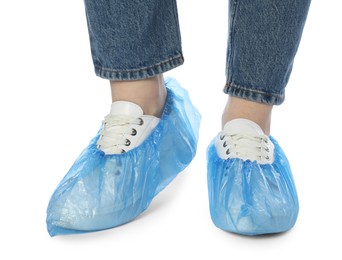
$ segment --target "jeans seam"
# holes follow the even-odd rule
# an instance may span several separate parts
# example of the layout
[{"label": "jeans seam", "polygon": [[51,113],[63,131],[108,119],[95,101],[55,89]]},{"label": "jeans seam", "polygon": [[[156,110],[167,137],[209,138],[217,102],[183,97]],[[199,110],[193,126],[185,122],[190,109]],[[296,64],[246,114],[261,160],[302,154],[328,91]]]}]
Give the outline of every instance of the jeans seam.
[{"label": "jeans seam", "polygon": [[178,40],[181,45],[181,38],[180,27],[178,14],[177,5],[177,1],[173,1],[174,4],[172,5],[173,7],[173,13],[177,28],[176,28]]},{"label": "jeans seam", "polygon": [[236,0],[232,0],[230,9],[231,7],[231,13],[229,18],[230,20],[229,28],[228,43],[228,48],[230,49],[227,49],[228,53],[227,60],[227,74],[227,80],[228,82],[231,81],[233,73],[229,73],[229,69],[230,71],[232,68],[233,47],[233,30],[235,23],[236,16],[236,12],[238,1]]},{"label": "jeans seam", "polygon": [[[233,83],[227,83],[224,88],[224,92],[227,94],[235,96],[241,98],[247,99],[251,101],[258,102],[266,104],[279,105],[284,102],[284,92],[283,94],[271,93],[260,90],[254,89],[247,87],[243,87],[239,85],[237,85]],[[251,97],[251,95],[247,95],[246,93],[255,94],[259,96],[259,98]],[[236,93],[236,91],[240,91],[240,93]],[[242,90],[245,93],[241,93]],[[249,96],[250,98],[246,98]]]},{"label": "jeans seam", "polygon": [[[179,54],[173,57],[154,64],[150,66],[143,67],[135,69],[116,69],[106,68],[99,66],[94,66],[97,75],[103,78],[116,80],[123,80],[138,79],[151,77],[160,73],[166,72],[166,71],[181,65],[183,63],[184,59],[182,53]],[[153,73],[146,73],[145,76],[138,76],[132,74],[135,74],[142,73],[150,71],[153,70]],[[130,75],[126,77],[118,76],[123,73]],[[168,68],[163,68],[163,67],[167,67]],[[174,65],[173,61],[175,61]],[[116,74],[118,75],[113,75]]]}]

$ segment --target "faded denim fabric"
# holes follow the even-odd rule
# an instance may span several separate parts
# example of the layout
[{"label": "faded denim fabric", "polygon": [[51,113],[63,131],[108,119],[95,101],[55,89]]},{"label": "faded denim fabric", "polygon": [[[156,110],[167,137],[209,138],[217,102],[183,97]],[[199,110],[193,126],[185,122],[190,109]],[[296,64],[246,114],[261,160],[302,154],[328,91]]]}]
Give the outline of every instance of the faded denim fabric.
[{"label": "faded denim fabric", "polygon": [[229,35],[227,51],[227,81],[224,92],[230,95],[257,102],[276,105],[281,104],[284,100],[284,90],[288,82],[296,52],[298,48],[311,0],[231,0],[229,7]]},{"label": "faded denim fabric", "polygon": [[[281,104],[284,100],[284,91],[290,76],[294,59],[298,48],[311,0],[230,0],[228,13],[229,17],[229,31],[227,49],[227,66],[226,70],[227,80],[224,92],[230,95],[257,102],[276,105]],[[183,64],[183,59],[177,9],[176,0],[84,0],[86,9],[91,49],[96,75],[109,80],[136,80],[154,76],[172,69]]]},{"label": "faded denim fabric", "polygon": [[92,56],[95,68],[96,75],[106,79],[115,80],[133,80],[151,77],[169,70],[183,64],[184,60],[182,54],[176,0],[84,0],[85,4],[91,48]]}]

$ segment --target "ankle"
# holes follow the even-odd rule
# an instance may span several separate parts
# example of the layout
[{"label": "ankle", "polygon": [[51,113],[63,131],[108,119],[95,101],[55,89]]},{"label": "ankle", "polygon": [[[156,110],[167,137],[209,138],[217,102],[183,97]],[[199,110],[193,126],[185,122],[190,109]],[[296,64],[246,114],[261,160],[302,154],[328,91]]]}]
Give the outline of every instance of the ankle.
[{"label": "ankle", "polygon": [[270,135],[271,118],[271,114],[273,106],[255,102],[250,101],[235,97],[229,96],[228,100],[222,115],[222,128],[229,121],[235,119],[242,118],[250,120],[258,124],[266,135]]},{"label": "ankle", "polygon": [[163,111],[167,93],[162,74],[154,77],[140,80],[130,81],[110,81],[112,97],[112,102],[119,101],[128,101],[136,104],[140,106],[143,110],[145,115],[153,115],[157,117],[160,117]]}]

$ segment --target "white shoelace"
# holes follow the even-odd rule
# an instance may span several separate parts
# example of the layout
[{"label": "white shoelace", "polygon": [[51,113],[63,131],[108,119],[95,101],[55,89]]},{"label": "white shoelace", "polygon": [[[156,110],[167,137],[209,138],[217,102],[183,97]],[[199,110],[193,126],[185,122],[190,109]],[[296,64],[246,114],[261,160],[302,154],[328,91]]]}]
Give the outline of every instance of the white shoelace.
[{"label": "white shoelace", "polygon": [[131,116],[125,115],[107,115],[104,120],[102,124],[102,129],[100,133],[100,137],[97,143],[97,148],[107,153],[114,154],[118,154],[126,152],[124,147],[127,146],[127,147],[131,145],[130,136],[134,136],[138,133],[134,126],[140,126],[144,124],[143,118],[136,118]]},{"label": "white shoelace", "polygon": [[255,161],[268,163],[271,159],[270,152],[270,144],[269,138],[265,135],[259,135],[253,136],[242,134],[230,134],[222,132],[220,136],[224,150],[225,149],[228,158],[239,158],[247,160],[248,159],[252,161],[257,160]]}]

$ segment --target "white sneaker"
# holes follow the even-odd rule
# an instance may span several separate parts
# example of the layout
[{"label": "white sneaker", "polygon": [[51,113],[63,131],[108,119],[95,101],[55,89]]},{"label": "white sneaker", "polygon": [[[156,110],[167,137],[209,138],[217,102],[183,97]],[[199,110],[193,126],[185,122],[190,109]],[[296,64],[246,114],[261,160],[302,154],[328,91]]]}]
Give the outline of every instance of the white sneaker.
[{"label": "white sneaker", "polygon": [[255,161],[259,164],[272,164],[274,161],[274,146],[268,136],[264,134],[263,130],[261,129],[259,125],[252,121],[245,119],[235,119],[226,123],[222,132],[220,132],[215,145],[218,155],[222,159],[239,158],[245,161],[248,160]]},{"label": "white sneaker", "polygon": [[100,137],[97,142],[97,148],[101,150],[106,154],[119,154],[130,151],[141,144],[149,135],[159,122],[161,120],[154,116],[148,115],[144,115],[141,107],[133,103],[125,101],[117,101],[112,103],[110,113],[105,118],[102,125],[102,129],[100,133]]}]

